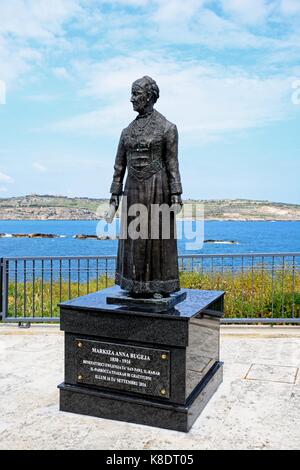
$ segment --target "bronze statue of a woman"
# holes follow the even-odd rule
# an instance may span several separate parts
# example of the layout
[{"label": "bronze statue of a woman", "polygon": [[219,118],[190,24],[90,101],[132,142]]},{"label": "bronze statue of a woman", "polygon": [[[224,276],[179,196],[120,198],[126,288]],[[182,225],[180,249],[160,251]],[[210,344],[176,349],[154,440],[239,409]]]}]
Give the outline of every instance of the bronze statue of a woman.
[{"label": "bronze statue of a woman", "polygon": [[[165,296],[180,289],[179,280],[176,233],[176,214],[182,205],[181,197],[182,189],[178,161],[178,136],[177,127],[166,119],[163,115],[154,109],[154,105],[159,97],[159,89],[155,81],[147,75],[133,82],[132,88],[131,101],[134,111],[139,112],[136,118],[121,134],[115,162],[113,180],[110,190],[111,196],[110,205],[117,209],[119,205],[121,194],[126,198],[126,205],[122,204],[120,233],[116,271],[116,284],[134,296],[139,295],[144,296],[158,294]],[[128,228],[133,217],[130,213],[130,207],[136,204],[144,205],[148,211],[147,237],[131,238],[128,234]],[[168,237],[163,237],[163,219],[159,218],[157,234],[154,238],[151,228],[153,210],[162,205],[175,208],[170,214],[170,232]],[[126,169],[128,173],[123,193],[123,180]]]}]

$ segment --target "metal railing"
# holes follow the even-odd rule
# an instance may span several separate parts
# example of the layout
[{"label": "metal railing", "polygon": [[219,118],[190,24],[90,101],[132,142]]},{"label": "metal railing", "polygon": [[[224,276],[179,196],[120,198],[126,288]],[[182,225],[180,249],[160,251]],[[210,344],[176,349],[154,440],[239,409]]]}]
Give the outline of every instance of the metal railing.
[{"label": "metal railing", "polygon": [[[182,288],[222,290],[226,291],[224,323],[300,323],[300,253],[253,253],[251,254],[227,254],[183,255],[179,256],[179,264]],[[23,323],[40,322],[59,322],[58,303],[96,291],[114,284],[114,277],[116,261],[116,256],[80,257],[14,257],[0,258],[0,303],[3,321]]]}]

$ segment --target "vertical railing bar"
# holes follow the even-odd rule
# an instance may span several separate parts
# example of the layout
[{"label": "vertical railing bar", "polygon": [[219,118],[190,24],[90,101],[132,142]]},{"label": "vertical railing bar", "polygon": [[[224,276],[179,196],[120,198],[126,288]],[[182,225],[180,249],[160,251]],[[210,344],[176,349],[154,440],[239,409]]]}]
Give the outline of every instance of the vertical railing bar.
[{"label": "vertical railing bar", "polygon": [[90,273],[89,274],[90,265],[90,261],[88,257],[87,262],[87,294],[89,294],[89,279]]},{"label": "vertical railing bar", "polygon": [[242,256],[242,260],[241,275],[242,290],[241,297],[241,316],[243,316],[244,310],[244,256]]},{"label": "vertical railing bar", "polygon": [[71,298],[71,259],[69,259],[68,262],[68,297],[70,301]]},{"label": "vertical railing bar", "polygon": [[105,275],[106,283],[106,287],[108,287],[108,261],[106,257],[105,262]]},{"label": "vertical railing bar", "polygon": [[261,288],[260,301],[260,305],[261,315],[263,315],[264,305],[264,271],[264,265],[265,259],[263,255],[262,257],[262,268],[261,273],[262,279]]},{"label": "vertical railing bar", "polygon": [[99,258],[97,258],[96,261],[96,288],[98,292],[99,289]]},{"label": "vertical railing bar", "polygon": [[274,278],[275,272],[274,274],[275,262],[275,258],[276,257],[272,256],[272,319],[274,316]]},{"label": "vertical railing bar", "polygon": [[17,288],[18,282],[18,260],[15,260],[15,265],[14,282],[14,316],[17,317],[17,300],[18,292]]},{"label": "vertical railing bar", "polygon": [[32,260],[32,294],[32,317],[36,316],[35,315],[35,260]]},{"label": "vertical railing bar", "polygon": [[4,321],[8,316],[8,299],[9,277],[9,265],[8,267],[9,260],[5,260],[4,258],[0,258],[0,288],[1,296],[0,300],[1,302],[0,309],[0,313],[2,313],[2,321]]},{"label": "vertical railing bar", "polygon": [[9,312],[8,311],[8,300],[9,278],[9,260],[5,260],[1,257],[1,272],[2,270],[1,277],[1,284],[2,296],[1,294],[2,300],[1,298],[2,304],[2,320],[3,320],[8,317]]},{"label": "vertical railing bar", "polygon": [[[234,267],[234,259],[235,258],[231,257],[232,265],[231,263],[232,279],[232,291],[233,299],[235,299],[235,284]],[[234,301],[233,304],[234,306]]]},{"label": "vertical railing bar", "polygon": [[77,292],[79,298],[80,295],[80,259],[78,259],[77,262]]},{"label": "vertical railing bar", "polygon": [[60,302],[62,302],[62,259],[60,259],[59,262],[59,286],[60,298]]},{"label": "vertical railing bar", "polygon": [[224,284],[224,259],[222,255],[221,257],[221,286],[220,286],[223,291],[224,286],[223,288]]},{"label": "vertical railing bar", "polygon": [[284,282],[285,266],[285,256],[282,256],[282,309],[281,307],[282,313],[282,317],[284,317],[284,304],[285,300],[284,291]]},{"label": "vertical railing bar", "polygon": [[6,285],[5,294],[5,300],[7,315],[9,315],[9,278],[10,268],[10,264],[9,259],[6,265],[5,278]]},{"label": "vertical railing bar", "polygon": [[252,311],[252,316],[254,316],[254,257],[252,257],[252,278],[251,291],[251,295]]},{"label": "vertical railing bar", "polygon": [[26,270],[27,266],[26,260],[24,260],[24,271],[23,275],[24,285],[24,293],[23,310],[23,315],[25,319],[26,317],[26,300],[27,302],[26,294],[27,288],[26,290],[27,278],[27,274]]},{"label": "vertical railing bar", "polygon": [[[2,320],[3,320],[5,316],[4,309],[4,260],[1,256],[0,261],[0,315],[2,316]],[[1,320],[1,316],[0,318]]]},{"label": "vertical railing bar", "polygon": [[42,274],[41,287],[41,301],[42,317],[44,317],[44,260],[42,260],[41,265]]},{"label": "vertical railing bar", "polygon": [[50,263],[50,316],[52,319],[53,313],[53,261],[51,258]]},{"label": "vertical railing bar", "polygon": [[293,256],[292,261],[292,318],[294,318],[295,312],[295,256]]},{"label": "vertical railing bar", "polygon": [[221,257],[221,288],[223,291],[224,287],[224,259],[225,258]]}]

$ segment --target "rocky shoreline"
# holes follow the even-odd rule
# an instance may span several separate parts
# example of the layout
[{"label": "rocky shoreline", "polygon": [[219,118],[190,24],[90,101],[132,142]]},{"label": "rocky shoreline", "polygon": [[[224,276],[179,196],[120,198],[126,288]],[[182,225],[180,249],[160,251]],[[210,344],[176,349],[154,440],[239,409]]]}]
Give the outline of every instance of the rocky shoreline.
[{"label": "rocky shoreline", "polygon": [[[0,233],[0,238],[18,238],[41,239],[50,239],[63,238],[67,238],[67,235],[63,235],[40,233],[28,233],[30,234],[18,233],[11,234],[7,233]],[[75,234],[68,237],[80,240],[98,240],[102,241],[109,240],[118,240],[119,236],[113,237],[106,235],[99,236],[88,234]],[[234,240],[217,240],[209,239],[204,241],[204,243],[213,244],[239,244],[239,242]]]},{"label": "rocky shoreline", "polygon": [[60,235],[51,234],[37,233],[31,233],[27,234],[19,233],[10,234],[4,233],[0,233],[0,238],[60,238]]}]

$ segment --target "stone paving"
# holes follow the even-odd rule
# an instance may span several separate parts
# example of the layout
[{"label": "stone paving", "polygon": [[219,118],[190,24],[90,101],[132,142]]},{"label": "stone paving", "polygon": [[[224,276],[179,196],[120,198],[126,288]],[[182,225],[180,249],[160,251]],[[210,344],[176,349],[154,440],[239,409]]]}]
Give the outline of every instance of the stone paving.
[{"label": "stone paving", "polygon": [[33,326],[29,330],[20,329],[16,326],[0,325],[0,449],[99,449],[116,450],[149,449],[153,450],[174,449],[299,449],[300,442],[300,327],[237,327],[223,326],[221,337],[221,358],[224,362],[224,382],[205,409],[188,434],[114,421],[59,412],[57,384],[63,381],[63,335],[55,325]]}]

